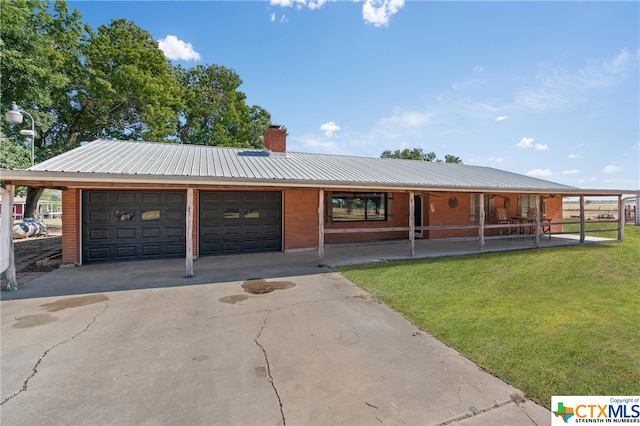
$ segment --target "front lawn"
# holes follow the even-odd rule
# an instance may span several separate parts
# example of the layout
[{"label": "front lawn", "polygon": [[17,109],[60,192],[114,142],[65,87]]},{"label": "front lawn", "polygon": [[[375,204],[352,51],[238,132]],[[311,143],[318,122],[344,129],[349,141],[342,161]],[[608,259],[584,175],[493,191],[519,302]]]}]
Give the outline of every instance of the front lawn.
[{"label": "front lawn", "polygon": [[420,327],[456,349],[481,366],[526,393],[529,397],[550,408],[552,395],[637,395],[640,390],[640,226],[626,225],[624,242],[530,250],[358,266],[341,268],[339,272],[377,298],[400,312]]}]

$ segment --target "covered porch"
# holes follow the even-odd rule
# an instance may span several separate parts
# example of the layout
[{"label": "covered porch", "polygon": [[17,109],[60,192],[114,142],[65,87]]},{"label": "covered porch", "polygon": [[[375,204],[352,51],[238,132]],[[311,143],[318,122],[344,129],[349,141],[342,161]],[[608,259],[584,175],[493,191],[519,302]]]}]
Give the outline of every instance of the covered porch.
[{"label": "covered porch", "polygon": [[379,262],[445,257],[497,252],[519,250],[604,243],[616,243],[618,239],[591,236],[587,236],[581,243],[579,234],[564,234],[541,239],[536,247],[533,238],[492,239],[485,242],[484,248],[480,249],[476,241],[444,240],[431,240],[419,239],[415,240],[412,253],[410,243],[406,240],[391,240],[382,242],[333,244],[325,245],[324,261],[323,265],[334,267]]}]

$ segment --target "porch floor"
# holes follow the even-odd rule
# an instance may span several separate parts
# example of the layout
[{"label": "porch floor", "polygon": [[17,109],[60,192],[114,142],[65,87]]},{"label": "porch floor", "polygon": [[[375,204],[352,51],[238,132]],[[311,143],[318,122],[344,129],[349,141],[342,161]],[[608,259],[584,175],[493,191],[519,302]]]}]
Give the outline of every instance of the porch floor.
[{"label": "porch floor", "polygon": [[[410,244],[408,240],[391,240],[382,242],[349,244],[325,244],[325,260],[324,264],[331,267],[397,260],[407,260],[412,259],[410,255]],[[534,238],[518,238],[486,240],[483,250],[479,250],[479,241],[455,241],[416,239],[413,259],[465,255],[516,250],[535,249]],[[539,248],[581,245],[579,241],[579,235],[563,234],[550,237],[546,236],[540,238]],[[589,244],[619,241],[614,239],[586,236],[584,244]]]}]

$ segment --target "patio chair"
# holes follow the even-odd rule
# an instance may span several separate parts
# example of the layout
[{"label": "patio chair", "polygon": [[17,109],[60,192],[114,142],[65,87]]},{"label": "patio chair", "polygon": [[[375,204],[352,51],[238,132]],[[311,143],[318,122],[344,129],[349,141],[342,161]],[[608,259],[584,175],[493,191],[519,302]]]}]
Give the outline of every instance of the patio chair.
[{"label": "patio chair", "polygon": [[[499,224],[506,224],[511,225],[506,228],[507,230],[507,234],[511,236],[512,230],[512,225],[511,227],[512,222],[510,218],[508,216],[505,208],[495,208],[496,212],[497,222]],[[503,233],[503,229],[501,227],[500,229],[500,235],[504,234]]]}]

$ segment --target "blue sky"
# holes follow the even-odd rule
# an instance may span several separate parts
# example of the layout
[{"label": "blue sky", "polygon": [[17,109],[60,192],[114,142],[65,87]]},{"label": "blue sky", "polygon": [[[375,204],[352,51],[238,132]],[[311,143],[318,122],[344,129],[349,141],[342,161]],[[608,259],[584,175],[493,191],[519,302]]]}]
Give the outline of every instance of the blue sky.
[{"label": "blue sky", "polygon": [[153,34],[169,59],[184,66],[218,64],[234,69],[244,82],[240,88],[247,96],[248,103],[262,106],[272,114],[272,121],[288,128],[288,150],[378,157],[382,151],[418,147],[442,157],[446,154],[458,155],[465,164],[494,167],[583,188],[640,189],[640,2],[488,2],[375,0],[349,1],[304,0],[224,1],[69,2],[94,28],[118,18],[127,18]]}]

